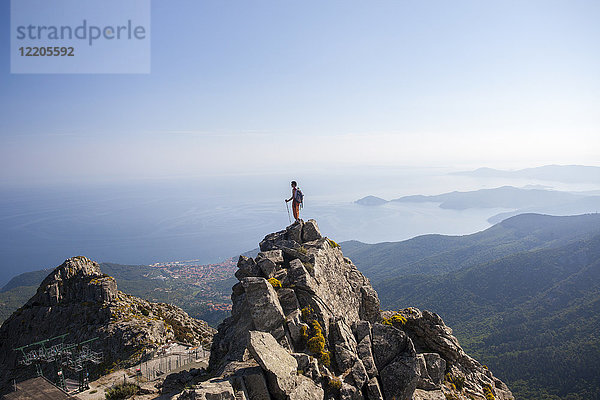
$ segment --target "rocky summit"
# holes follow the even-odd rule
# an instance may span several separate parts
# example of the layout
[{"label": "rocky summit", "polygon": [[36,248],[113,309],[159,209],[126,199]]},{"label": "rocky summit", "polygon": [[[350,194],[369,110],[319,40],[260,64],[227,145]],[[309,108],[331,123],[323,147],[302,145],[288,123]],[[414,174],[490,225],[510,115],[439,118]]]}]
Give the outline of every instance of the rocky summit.
[{"label": "rocky summit", "polygon": [[209,372],[202,382],[174,395],[172,399],[229,399],[284,400],[357,399],[380,400],[513,399],[510,390],[485,367],[464,353],[452,332],[437,314],[410,308],[395,312],[381,312],[378,296],[367,278],[361,274],[351,260],[343,256],[340,246],[332,240],[321,235],[315,220],[293,224],[282,231],[267,235],[260,244],[260,252],[255,259],[240,256],[235,276],[240,281],[232,288],[233,314],[219,326],[212,345]]},{"label": "rocky summit", "polygon": [[93,349],[103,354],[103,362],[90,372],[92,376],[105,373],[118,368],[130,366],[138,362],[145,352],[151,352],[169,341],[177,341],[193,345],[210,345],[215,330],[203,322],[190,317],[182,310],[172,305],[152,303],[118,291],[115,279],[102,273],[99,264],[81,256],[68,259],[50,273],[41,284],[36,293],[27,303],[12,314],[0,327],[0,382],[4,392],[14,379],[29,378],[34,371],[19,366],[19,354],[12,349],[66,334],[65,343],[78,343],[91,339],[98,338],[92,345]]}]

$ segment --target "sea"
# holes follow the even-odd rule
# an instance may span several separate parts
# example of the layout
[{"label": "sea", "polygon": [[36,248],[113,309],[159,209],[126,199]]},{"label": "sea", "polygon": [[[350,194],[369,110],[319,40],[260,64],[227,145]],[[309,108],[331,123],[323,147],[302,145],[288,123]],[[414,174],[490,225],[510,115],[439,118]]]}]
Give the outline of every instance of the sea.
[{"label": "sea", "polygon": [[429,233],[460,235],[470,234],[490,227],[489,217],[513,210],[498,208],[455,210],[441,209],[437,203],[407,203],[391,202],[378,206],[364,206],[354,202],[370,194],[389,200],[408,195],[433,195],[453,191],[466,191],[510,185],[518,187],[532,186],[557,190],[577,191],[598,190],[600,186],[529,180],[495,179],[453,175],[445,168],[392,168],[375,167],[326,169],[297,174],[270,172],[257,175],[240,174],[132,179],[123,179],[111,181],[2,186],[0,200],[0,287],[14,276],[24,272],[55,267],[69,257],[83,255],[95,261],[142,265],[178,260],[197,260],[201,263],[215,263],[256,248],[266,234],[284,229],[291,221],[284,199],[291,196],[290,180],[297,180],[305,196],[305,205],[301,212],[302,219],[316,219],[323,234],[338,242],[356,240],[368,243],[403,240]]}]

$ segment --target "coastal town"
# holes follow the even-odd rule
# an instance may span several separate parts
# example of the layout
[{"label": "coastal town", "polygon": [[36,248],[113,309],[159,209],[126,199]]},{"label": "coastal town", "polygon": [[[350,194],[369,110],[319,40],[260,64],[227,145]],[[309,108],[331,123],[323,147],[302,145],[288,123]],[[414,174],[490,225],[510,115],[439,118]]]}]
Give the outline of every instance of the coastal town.
[{"label": "coastal town", "polygon": [[149,266],[157,269],[162,272],[162,276],[153,279],[170,279],[194,286],[194,297],[205,300],[201,303],[210,311],[227,312],[231,311],[231,304],[228,292],[223,292],[219,287],[218,283],[232,278],[236,269],[237,260],[234,258],[230,258],[219,263],[209,264],[201,264],[199,260],[172,261],[155,263]]}]

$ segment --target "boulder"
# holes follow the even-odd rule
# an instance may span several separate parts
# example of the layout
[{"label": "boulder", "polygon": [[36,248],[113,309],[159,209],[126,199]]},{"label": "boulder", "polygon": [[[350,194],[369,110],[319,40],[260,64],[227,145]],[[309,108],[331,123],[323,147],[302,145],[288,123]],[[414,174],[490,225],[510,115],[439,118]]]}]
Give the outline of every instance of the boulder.
[{"label": "boulder", "polygon": [[363,364],[370,379],[378,375],[377,367],[376,367],[372,352],[371,345],[370,336],[365,336],[360,342],[357,346],[357,352],[358,356],[363,363]]},{"label": "boulder", "polygon": [[242,284],[244,288],[246,297],[246,302],[253,322],[256,329],[264,332],[268,332],[280,327],[285,320],[285,316],[281,307],[276,293],[272,285],[264,278],[251,277],[242,279]]},{"label": "boulder", "polygon": [[302,243],[302,231],[303,223],[301,220],[300,222],[296,222],[286,228],[286,239],[297,243],[300,244]]},{"label": "boulder", "polygon": [[305,268],[301,260],[299,259],[295,259],[290,262],[288,270],[287,277],[287,283],[303,290],[305,290],[311,293],[315,293],[318,287],[318,284]]},{"label": "boulder", "polygon": [[243,381],[250,400],[271,400],[267,385],[266,380],[262,371],[259,367],[248,369],[243,375]]},{"label": "boulder", "polygon": [[270,393],[277,399],[316,400],[322,400],[323,396],[323,390],[319,387],[310,379],[302,375],[297,375],[298,364],[296,360],[290,353],[280,346],[271,334],[257,331],[249,331],[249,350],[252,356],[258,363],[266,374]]},{"label": "boulder", "polygon": [[380,303],[377,292],[375,290],[371,285],[365,285],[360,287],[361,295],[361,307],[360,305],[359,315],[361,319],[375,323],[376,322],[381,322]]},{"label": "boulder", "polygon": [[262,258],[257,260],[257,264],[261,271],[263,276],[266,278],[270,278],[274,276],[277,267],[275,263],[271,260],[267,258]]},{"label": "boulder", "polygon": [[256,258],[257,262],[260,259],[267,259],[271,260],[274,264],[278,265],[283,264],[284,260],[282,251],[280,250],[271,250],[269,251],[259,252]]},{"label": "boulder", "polygon": [[354,364],[351,370],[351,375],[354,381],[354,384],[357,389],[361,389],[368,380],[369,378],[366,370],[361,360],[357,359]]},{"label": "boulder", "polygon": [[447,399],[442,390],[437,390],[427,391],[419,389],[416,389],[413,395],[413,400],[445,400]]},{"label": "boulder", "polygon": [[417,388],[427,390],[439,389],[443,383],[446,366],[446,362],[436,353],[424,353],[417,355],[419,372],[419,379],[417,384]]},{"label": "boulder", "polygon": [[373,325],[372,334],[373,334],[372,345],[375,362],[378,370],[380,371],[397,357],[401,355],[415,358],[416,365],[416,353],[411,340],[404,332],[392,326],[377,323]]},{"label": "boulder", "polygon": [[304,223],[302,230],[302,242],[308,242],[320,239],[322,238],[320,231],[316,222],[314,219],[310,219]]},{"label": "boulder", "polygon": [[373,377],[367,383],[367,387],[366,391],[368,400],[383,400],[383,396],[381,392],[380,386],[377,380],[377,378]]},{"label": "boulder", "polygon": [[280,248],[277,244],[284,240],[285,240],[286,230],[282,230],[284,231],[280,231],[273,233],[269,234],[259,243],[259,247],[262,252],[265,252],[271,250],[276,250]]},{"label": "boulder", "polygon": [[364,400],[364,398],[361,391],[354,386],[347,383],[343,382],[340,391],[340,400]]},{"label": "boulder", "polygon": [[353,367],[358,359],[356,354],[357,350],[356,340],[350,328],[342,319],[338,319],[333,323],[331,325],[331,331],[330,333],[332,341],[334,345],[335,357],[336,363],[340,372],[344,372],[348,369]]},{"label": "boulder", "polygon": [[238,260],[237,266],[238,270],[234,274],[237,279],[241,281],[243,278],[250,277],[256,277],[261,276],[261,272],[260,268],[256,264],[256,263],[253,259],[244,256],[240,256]]},{"label": "boulder", "polygon": [[214,379],[203,383],[193,389],[184,391],[181,395],[177,397],[177,400],[236,400],[234,389],[228,380]]},{"label": "boulder", "polygon": [[382,384],[383,394],[386,399],[411,400],[414,391],[415,391],[419,377],[417,360],[415,356],[398,356],[391,362],[382,369],[380,369],[380,377]]},{"label": "boulder", "polygon": [[371,324],[367,321],[362,320],[357,322],[353,325],[353,331],[356,338],[357,343],[358,342],[362,341],[365,336],[369,336],[369,340],[370,340],[371,334]]},{"label": "boulder", "polygon": [[292,340],[294,344],[299,344],[302,339],[301,331],[303,325],[308,329],[308,325],[301,321],[301,313],[299,310],[295,310],[295,311],[289,314],[286,318],[286,322],[289,333]]},{"label": "boulder", "polygon": [[277,343],[275,339],[271,334],[257,331],[250,331],[248,348],[253,358],[256,360],[267,376],[270,392],[277,398],[284,399],[295,387],[295,378],[298,364],[295,358]]},{"label": "boulder", "polygon": [[294,311],[298,310],[300,307],[297,297],[294,290],[290,288],[280,288],[277,292],[280,304],[283,310],[285,315],[288,315]]}]

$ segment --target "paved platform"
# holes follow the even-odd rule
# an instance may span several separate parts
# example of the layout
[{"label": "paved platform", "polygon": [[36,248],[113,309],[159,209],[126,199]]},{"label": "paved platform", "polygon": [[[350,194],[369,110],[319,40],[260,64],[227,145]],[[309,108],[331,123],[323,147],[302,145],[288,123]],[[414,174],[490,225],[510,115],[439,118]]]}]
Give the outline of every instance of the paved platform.
[{"label": "paved platform", "polygon": [[71,396],[66,393],[42,377],[37,377],[16,384],[17,390],[3,396],[3,399],[8,400],[78,400],[77,396]]}]

